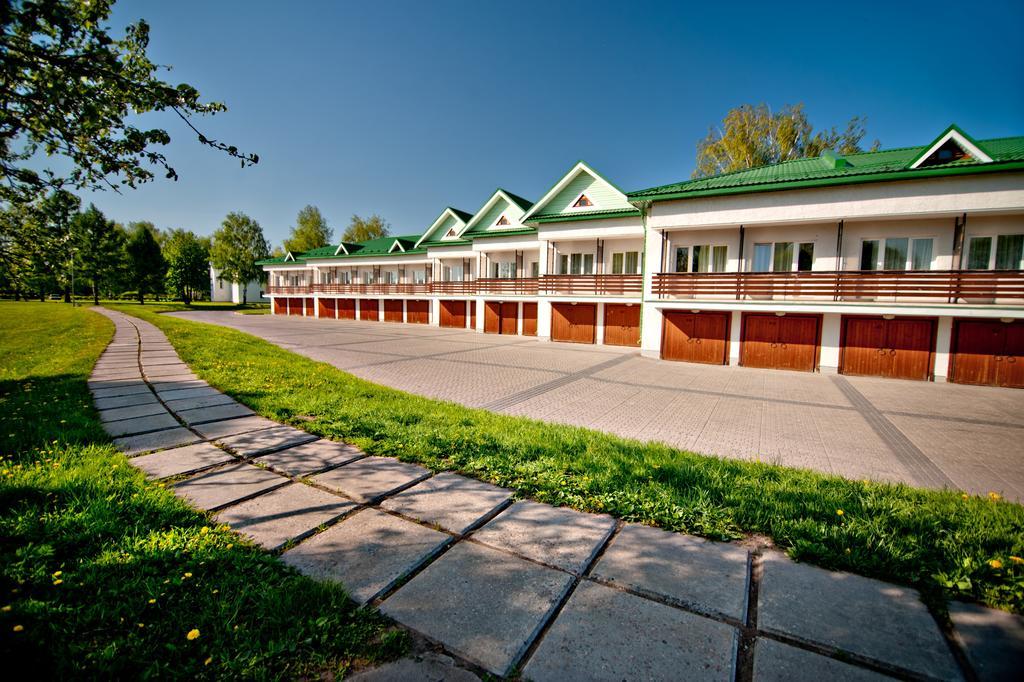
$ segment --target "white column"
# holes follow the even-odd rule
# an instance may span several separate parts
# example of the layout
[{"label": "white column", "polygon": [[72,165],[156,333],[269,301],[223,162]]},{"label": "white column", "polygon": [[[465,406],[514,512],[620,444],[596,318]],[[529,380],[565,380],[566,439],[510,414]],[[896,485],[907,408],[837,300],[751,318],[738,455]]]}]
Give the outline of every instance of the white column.
[{"label": "white column", "polygon": [[486,311],[486,307],[482,298],[476,298],[471,300],[471,305],[476,306],[476,325],[475,330],[479,333],[484,333]]},{"label": "white column", "polygon": [[641,356],[660,359],[661,351],[660,347],[663,321],[663,315],[653,302],[645,302],[641,309]]},{"label": "white column", "polygon": [[938,317],[936,333],[936,340],[934,374],[934,382],[947,382],[948,378],[951,356],[952,334],[953,318],[948,316]]},{"label": "white column", "polygon": [[361,313],[360,299],[358,297],[354,298],[355,312],[354,317],[356,321],[361,319],[360,313]]},{"label": "white column", "polygon": [[406,323],[408,322],[407,315],[407,304],[408,300],[406,299],[402,299],[403,311],[402,323]]},{"label": "white column", "polygon": [[523,331],[523,302],[520,300],[517,304],[517,335],[522,335]]},{"label": "white column", "polygon": [[834,374],[838,372],[840,352],[841,315],[837,313],[827,313],[823,315],[821,334],[821,345],[819,371],[823,374]]},{"label": "white column", "polygon": [[550,341],[551,329],[551,317],[552,311],[550,302],[544,299],[539,299],[537,309],[537,329],[538,339],[542,341]]},{"label": "white column", "polygon": [[378,317],[378,321],[384,322],[384,303],[383,299],[378,298],[377,301]]},{"label": "white column", "polygon": [[730,330],[729,359],[729,365],[734,366],[738,366],[740,362],[741,339],[742,311],[731,311]]},{"label": "white column", "polygon": [[429,299],[430,303],[429,310],[430,308],[430,313],[429,324],[432,326],[439,326],[440,314],[440,300],[436,298]]},{"label": "white column", "polygon": [[595,342],[598,346],[604,344],[604,302],[598,302],[596,308],[596,317]]},{"label": "white column", "polygon": [[319,319],[320,315],[320,305],[319,296],[314,295],[314,317]]}]

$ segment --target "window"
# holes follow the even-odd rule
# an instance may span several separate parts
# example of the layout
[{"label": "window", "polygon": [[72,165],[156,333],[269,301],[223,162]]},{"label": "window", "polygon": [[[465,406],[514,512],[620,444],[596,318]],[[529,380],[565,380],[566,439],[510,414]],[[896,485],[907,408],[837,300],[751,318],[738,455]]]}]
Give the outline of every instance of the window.
[{"label": "window", "polygon": [[559,274],[569,274],[569,257],[566,253],[559,256],[559,268],[558,270]]},{"label": "window", "polygon": [[866,271],[872,271],[877,269],[877,265],[879,248],[879,240],[864,240],[862,243],[862,251],[861,256],[860,269]]},{"label": "window", "polygon": [[797,271],[811,271],[813,267],[814,253],[814,242],[808,242],[806,243],[800,243],[798,252]]},{"label": "window", "polygon": [[908,256],[908,238],[889,238],[885,240],[884,259],[884,270],[905,270]]},{"label": "window", "polygon": [[688,272],[688,247],[676,247],[675,272]]},{"label": "window", "polygon": [[623,266],[624,254],[620,253],[614,253],[612,256],[612,274],[623,274]]},{"label": "window", "polygon": [[351,274],[348,270],[343,272],[339,273],[339,282],[343,284],[351,284]]},{"label": "window", "polygon": [[534,261],[530,263],[530,277],[536,278],[539,277],[539,261]]},{"label": "window", "polygon": [[915,271],[922,270],[930,270],[932,258],[932,246],[933,240],[930,238],[913,239],[912,243],[911,262],[910,269]]},{"label": "window", "polygon": [[496,278],[503,278],[508,279],[515,278],[515,263],[512,261],[505,261],[492,263],[492,276]]},{"label": "window", "polygon": [[995,270],[1016,270],[1024,268],[1024,234],[1017,235],[1001,235],[997,237],[997,241],[995,259]]},{"label": "window", "polygon": [[615,253],[612,254],[612,274],[638,274],[639,252],[631,251],[633,252]]},{"label": "window", "polygon": [[453,238],[457,236],[457,232],[456,228],[452,227],[454,228],[449,229],[445,236],[449,238]]},{"label": "window", "polygon": [[[568,255],[568,274],[587,274],[585,275],[593,274],[594,256],[592,253],[574,253]],[[562,263],[564,268],[566,256],[562,255]]]},{"label": "window", "polygon": [[575,202],[572,206],[573,208],[577,208],[592,207],[593,205],[592,201],[584,194],[581,194],[579,198]]},{"label": "window", "polygon": [[968,260],[967,269],[974,270],[981,270],[988,269],[990,260],[992,241],[991,237],[973,237],[970,241],[968,253]]},{"label": "window", "polygon": [[502,215],[496,223],[496,226],[506,226],[510,225],[510,223],[508,219],[505,215]]},{"label": "window", "polygon": [[461,281],[463,278],[462,266],[460,264],[456,266],[443,266],[442,275],[444,281]]},{"label": "window", "polygon": [[772,244],[768,243],[755,243],[754,248],[754,255],[752,267],[752,272],[769,272],[771,266]]},{"label": "window", "polygon": [[398,273],[395,271],[385,271],[384,276],[384,282],[387,284],[398,284]]},{"label": "window", "polygon": [[425,270],[413,270],[413,284],[426,284],[426,274]]},{"label": "window", "polygon": [[794,251],[792,242],[778,242],[774,244],[773,265],[773,271],[779,272],[783,272],[792,270],[793,262],[793,257]]},{"label": "window", "polygon": [[363,274],[362,279],[365,284],[376,284],[376,279],[373,271],[365,271]]},{"label": "window", "polygon": [[789,272],[795,269],[801,271],[811,271],[813,263],[814,242],[809,242],[796,244],[792,242],[776,242],[772,243],[755,243],[751,272]]},{"label": "window", "polygon": [[693,253],[691,263],[691,272],[724,272],[726,267],[727,259],[727,246],[694,245],[692,248]]},{"label": "window", "polygon": [[872,271],[881,269],[897,271],[910,270],[930,270],[933,250],[933,238],[929,237],[925,238],[894,237],[883,240],[863,240],[860,269]]}]

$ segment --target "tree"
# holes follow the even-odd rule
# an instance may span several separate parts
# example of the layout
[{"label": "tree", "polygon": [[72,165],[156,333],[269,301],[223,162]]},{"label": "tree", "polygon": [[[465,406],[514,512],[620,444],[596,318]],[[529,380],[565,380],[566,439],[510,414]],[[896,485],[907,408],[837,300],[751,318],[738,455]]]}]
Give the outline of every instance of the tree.
[{"label": "tree", "polygon": [[298,212],[296,226],[291,228],[291,237],[284,242],[284,248],[293,253],[298,253],[325,246],[331,242],[334,233],[317,207],[308,204]]},{"label": "tree", "polygon": [[268,257],[270,249],[259,223],[245,214],[238,212],[232,212],[227,215],[220,228],[213,234],[210,256],[211,263],[219,272],[219,280],[240,284],[243,292],[243,303],[246,303],[246,285],[252,280],[265,281],[265,274],[261,267],[256,264],[257,261]]},{"label": "tree", "polygon": [[169,233],[158,228],[150,221],[132,221],[127,224],[126,230],[130,233],[134,232],[137,228],[142,227],[150,231],[157,243],[163,248],[167,240]]},{"label": "tree", "polygon": [[44,299],[47,286],[56,286],[63,291],[65,302],[70,303],[75,244],[71,230],[72,221],[80,209],[81,201],[77,196],[65,190],[57,189],[38,202],[36,210],[31,212],[26,225],[28,229],[22,236],[33,246],[30,258],[35,281],[39,291],[40,300]]},{"label": "tree", "polygon": [[[801,104],[784,106],[780,111],[773,113],[765,103],[757,106],[746,104],[729,111],[719,129],[711,128],[706,138],[698,142],[696,164],[693,177],[698,178],[776,163],[793,159],[818,156],[828,148],[845,155],[862,151],[860,144],[866,133],[864,127],[867,118],[854,116],[841,133],[835,128],[814,132]],[[876,140],[871,149],[877,149],[880,143]]]},{"label": "tree", "polygon": [[163,246],[163,252],[168,265],[166,283],[168,290],[183,301],[186,305],[190,305],[200,292],[209,290],[210,280],[209,262],[210,258],[210,247],[209,240],[198,236],[191,231],[173,229],[168,231],[166,240]]},{"label": "tree", "polygon": [[[171,180],[178,177],[164,155],[153,147],[170,143],[170,136],[164,129],[140,129],[128,123],[127,118],[153,111],[173,111],[198,137],[199,142],[237,158],[244,167],[258,162],[258,157],[204,136],[191,122],[190,117],[227,111],[222,102],[201,103],[199,91],[187,84],[172,85],[155,77],[159,67],[148,58],[149,26],[141,20],[126,27],[123,39],[114,39],[105,25],[115,0],[91,0],[7,1],[0,6],[0,171],[0,199],[25,203],[45,190],[67,186],[91,189],[133,187],[154,179],[153,166]],[[34,171],[40,153],[61,156],[71,163],[68,172]]]},{"label": "tree", "polygon": [[77,257],[76,262],[82,278],[88,279],[91,283],[94,304],[98,305],[101,289],[104,285],[109,290],[125,267],[125,241],[123,231],[118,229],[113,221],[107,220],[101,211],[91,203],[87,210],[74,217],[72,229],[77,247]]},{"label": "tree", "polygon": [[143,226],[138,226],[129,236],[125,249],[127,255],[129,275],[131,284],[136,290],[140,304],[144,304],[144,298],[147,293],[157,293],[162,290],[166,268],[166,264],[159,245],[150,231]]},{"label": "tree", "polygon": [[366,219],[357,215],[353,215],[350,223],[346,229],[342,237],[342,242],[359,242],[386,236],[389,234],[390,226],[380,215],[375,214]]}]

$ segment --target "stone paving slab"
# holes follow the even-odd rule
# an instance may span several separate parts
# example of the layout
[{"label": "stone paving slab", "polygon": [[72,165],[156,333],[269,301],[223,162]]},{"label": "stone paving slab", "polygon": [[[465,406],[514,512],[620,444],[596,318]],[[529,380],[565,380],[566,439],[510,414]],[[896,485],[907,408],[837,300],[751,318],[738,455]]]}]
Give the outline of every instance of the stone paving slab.
[{"label": "stone paving slab", "polygon": [[158,393],[189,388],[203,387],[209,385],[204,381],[200,380],[196,375],[189,373],[187,374],[178,374],[169,376],[149,378],[149,381],[155,391]]},{"label": "stone paving slab", "polygon": [[880,682],[895,679],[882,674],[768,639],[762,638],[757,640],[755,647],[753,675],[754,682],[792,682],[796,680],[840,682]]},{"label": "stone paving slab", "polygon": [[325,487],[342,493],[359,502],[370,503],[407,485],[420,481],[431,474],[428,470],[420,466],[401,462],[397,459],[381,457],[367,457],[339,468],[314,476],[312,480]]},{"label": "stone paving slab", "polygon": [[168,401],[190,398],[195,398],[217,396],[223,395],[221,392],[214,388],[207,385],[200,387],[189,388],[170,390],[165,390],[160,392],[161,399]]},{"label": "stone paving slab", "polygon": [[763,556],[764,571],[759,590],[758,626],[761,630],[835,648],[938,679],[957,680],[961,678],[959,670],[937,625],[914,590],[846,573],[834,572],[793,562],[780,553],[770,552]]},{"label": "stone paving slab", "polygon": [[188,410],[175,410],[176,414],[187,424],[191,425],[245,416],[253,415],[255,413],[249,408],[237,403],[225,404],[209,407],[205,407]]},{"label": "stone paving slab", "polygon": [[130,385],[108,388],[97,388],[89,387],[94,399],[102,399],[114,397],[121,397],[133,395],[147,394],[152,395],[152,392],[147,384],[141,381]]},{"label": "stone paving slab", "polygon": [[139,468],[152,478],[165,478],[182,475],[235,460],[231,455],[208,443],[197,443],[191,445],[165,450],[132,458],[129,463]]},{"label": "stone paving slab", "polygon": [[368,507],[360,511],[284,553],[283,560],[303,573],[314,578],[341,581],[355,602],[365,604],[387,590],[441,550],[451,538],[442,533]]},{"label": "stone paving slab", "polygon": [[443,655],[430,652],[419,656],[403,658],[356,674],[346,678],[353,682],[479,682],[480,678],[471,672],[455,666],[453,659]]},{"label": "stone paving slab", "polygon": [[124,437],[114,439],[114,444],[126,454],[130,456],[146,452],[195,443],[202,440],[183,426],[145,434]]},{"label": "stone paving slab", "polygon": [[486,483],[444,471],[384,501],[382,507],[459,534],[463,533],[508,502],[512,496],[511,491]]},{"label": "stone paving slab", "polygon": [[169,400],[165,400],[166,406],[170,409],[177,412],[194,409],[237,403],[234,399],[227,395],[217,392],[216,394],[207,396],[190,398],[184,398]]},{"label": "stone paving slab", "polygon": [[100,370],[94,368],[90,376],[90,381],[97,382],[108,382],[121,380],[142,379],[142,373],[136,368],[117,368]]},{"label": "stone paving slab", "polygon": [[725,624],[595,583],[583,580],[571,596],[524,669],[524,677],[537,682],[589,682],[593,680],[649,680],[732,681],[734,674],[737,634],[735,629]]},{"label": "stone paving slab", "polygon": [[233,529],[249,537],[268,550],[275,550],[295,539],[308,534],[321,525],[330,522],[355,508],[355,504],[331,494],[301,483],[293,483],[227,508],[216,514],[217,521],[228,524]]},{"label": "stone paving slab", "polygon": [[365,456],[364,452],[352,445],[321,439],[260,456],[254,461],[292,476],[306,476],[328,468],[343,465]]},{"label": "stone paving slab", "polygon": [[186,498],[196,506],[202,509],[211,511],[259,494],[288,483],[289,479],[244,462],[232,464],[206,472],[198,474],[175,485],[174,489],[177,494]]},{"label": "stone paving slab", "polygon": [[103,423],[104,430],[113,437],[133,435],[174,428],[180,424],[172,415],[164,410],[160,414],[138,417]]},{"label": "stone paving slab", "polygon": [[168,377],[195,376],[186,364],[179,361],[173,364],[159,365],[148,365],[144,363],[145,371],[147,377],[152,379],[157,378]]},{"label": "stone paving slab", "polygon": [[218,439],[218,443],[245,457],[252,457],[284,448],[318,440],[319,436],[285,425],[278,425],[270,428],[252,431]]},{"label": "stone paving slab", "polygon": [[160,354],[154,355],[144,353],[142,357],[142,365],[146,368],[153,368],[162,366],[179,365],[183,364],[177,354],[173,353]]},{"label": "stone paving slab", "polygon": [[253,416],[219,421],[193,426],[194,430],[209,439],[216,439],[257,430],[280,426],[277,422],[258,416]]},{"label": "stone paving slab", "polygon": [[615,521],[611,516],[590,514],[525,500],[517,502],[473,534],[475,540],[520,554],[549,565],[578,573],[582,571],[595,555],[614,529]]},{"label": "stone paving slab", "polygon": [[153,416],[163,414],[167,414],[167,410],[154,399],[146,402],[130,404],[125,406],[99,410],[99,415],[101,422],[110,422],[140,417]]},{"label": "stone paving slab", "polygon": [[742,621],[745,616],[748,588],[748,555],[746,550],[736,545],[713,542],[691,536],[636,524],[626,524],[613,539],[593,570],[593,577],[629,589],[685,605],[705,613],[724,615]]},{"label": "stone paving slab", "polygon": [[949,606],[949,613],[957,637],[965,651],[972,666],[981,682],[1019,679],[1024,673],[1024,619],[1014,614],[961,602],[952,602]]},{"label": "stone paving slab", "polygon": [[573,578],[568,574],[538,565],[474,543],[463,542],[456,545],[382,603],[381,609],[386,615],[442,644],[450,650],[498,675],[505,675],[521,657],[537,635],[545,621],[570,587]]},{"label": "stone paving slab", "polygon": [[157,404],[158,400],[152,392],[148,391],[145,393],[138,393],[125,396],[121,396],[105,398],[94,398],[94,404],[96,409],[102,411],[128,407],[138,406],[146,404]]}]

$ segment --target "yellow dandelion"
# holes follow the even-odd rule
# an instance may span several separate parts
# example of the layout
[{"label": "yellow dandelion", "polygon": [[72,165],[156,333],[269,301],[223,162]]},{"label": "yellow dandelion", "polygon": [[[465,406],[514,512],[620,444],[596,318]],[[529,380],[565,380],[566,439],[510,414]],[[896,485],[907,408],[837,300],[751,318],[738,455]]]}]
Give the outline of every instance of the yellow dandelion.
[{"label": "yellow dandelion", "polygon": [[230,550],[231,549],[233,548],[233,543],[230,543],[226,545],[226,549]]},{"label": "yellow dandelion", "polygon": [[843,516],[845,513],[843,509],[838,509],[837,508],[836,513],[838,516]]},{"label": "yellow dandelion", "polygon": [[16,625],[12,628],[14,632],[20,632],[24,630],[24,628],[22,625],[18,624],[19,625]]},{"label": "yellow dandelion", "polygon": [[192,577],[193,574],[191,572],[187,572],[183,574],[183,578],[187,579]]},{"label": "yellow dandelion", "polygon": [[202,527],[200,530],[200,534],[205,534],[209,533],[210,530],[209,527]]},{"label": "yellow dandelion", "polygon": [[61,579],[57,579],[53,581],[53,585],[57,586],[63,583],[63,580]]},{"label": "yellow dandelion", "polygon": [[12,610],[12,606],[10,605],[4,605],[0,611],[7,613],[5,612],[9,612]]},{"label": "yellow dandelion", "polygon": [[1024,563],[1024,558],[1018,557],[1020,556],[1010,555],[1009,558],[1013,563],[1020,564]]},{"label": "yellow dandelion", "polygon": [[212,589],[212,594],[217,594],[219,593],[219,589],[214,589],[213,591]]},{"label": "yellow dandelion", "polygon": [[965,493],[964,493],[961,495],[962,499],[967,500],[969,499],[969,495]]},{"label": "yellow dandelion", "polygon": [[53,578],[58,578],[62,575],[62,571],[59,570],[55,572],[52,575]]},{"label": "yellow dandelion", "polygon": [[188,632],[186,636],[187,640],[191,641],[197,639],[200,635],[200,630],[194,628]]},{"label": "yellow dandelion", "polygon": [[208,666],[212,661],[213,660],[212,657],[208,657],[204,662],[205,663],[203,664]]},{"label": "yellow dandelion", "polygon": [[1003,497],[998,493],[993,491],[989,491],[988,496],[991,500],[996,501],[1000,500]]},{"label": "yellow dandelion", "polygon": [[150,598],[148,601],[149,604],[153,604],[156,603],[156,599],[154,598]]},{"label": "yellow dandelion", "polygon": [[140,622],[141,623],[137,623],[138,628],[140,628],[140,629],[145,627],[145,624]]},{"label": "yellow dandelion", "polygon": [[988,562],[991,568],[995,569],[999,569],[1003,567],[1003,565],[1001,561],[997,559],[993,559]]}]

